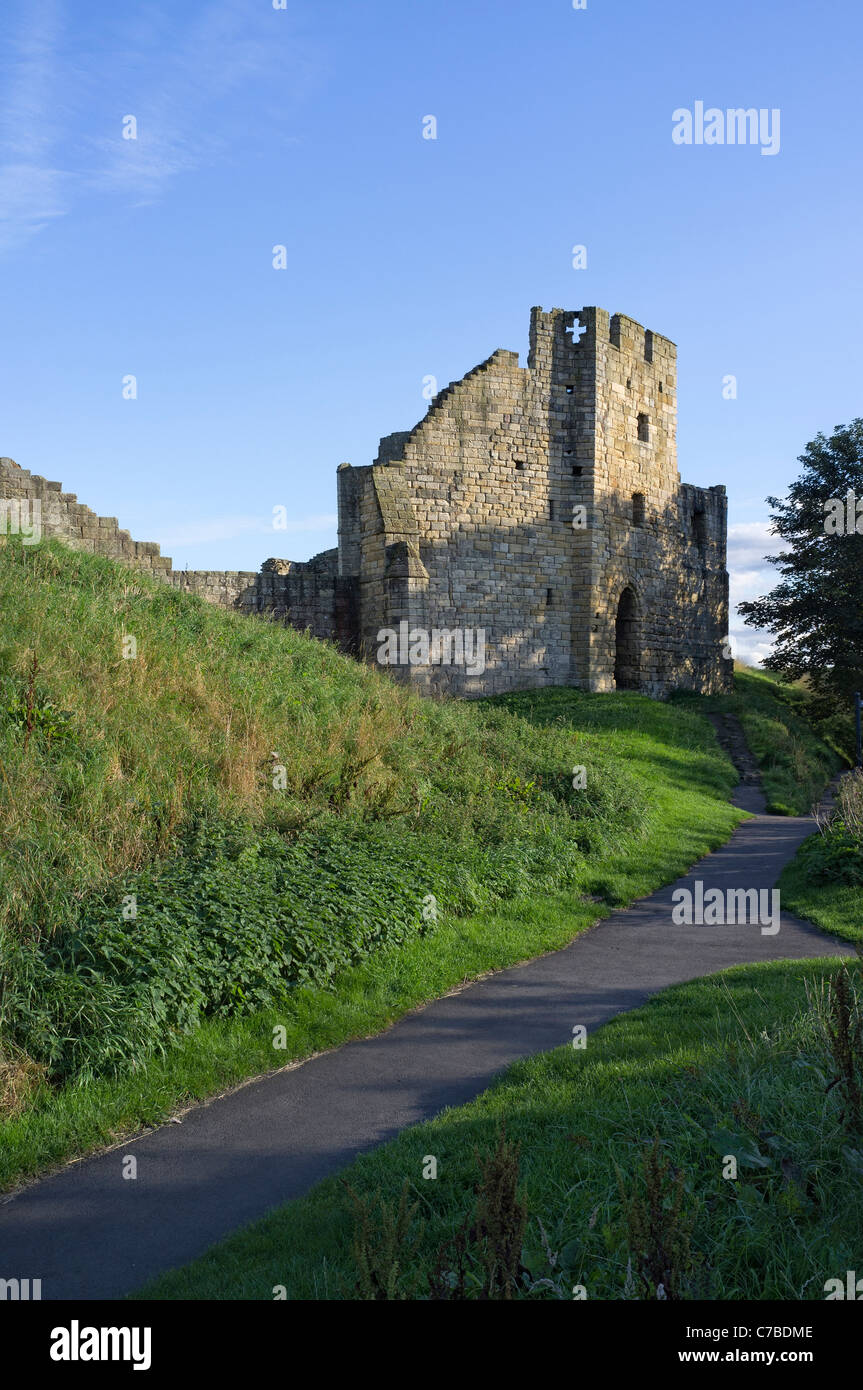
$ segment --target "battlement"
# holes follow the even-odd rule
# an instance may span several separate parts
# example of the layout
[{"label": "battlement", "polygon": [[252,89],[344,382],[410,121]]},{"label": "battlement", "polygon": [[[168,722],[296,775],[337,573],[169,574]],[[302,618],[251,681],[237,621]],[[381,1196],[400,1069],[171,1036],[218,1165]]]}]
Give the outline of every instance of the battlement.
[{"label": "battlement", "polygon": [[544,357],[563,353],[582,360],[599,356],[606,348],[612,348],[648,365],[655,363],[676,377],[677,346],[672,340],[647,328],[628,316],[618,313],[611,315],[604,309],[594,306],[587,306],[574,310],[556,308],[546,311],[536,305],[531,311],[529,368],[538,369]]}]

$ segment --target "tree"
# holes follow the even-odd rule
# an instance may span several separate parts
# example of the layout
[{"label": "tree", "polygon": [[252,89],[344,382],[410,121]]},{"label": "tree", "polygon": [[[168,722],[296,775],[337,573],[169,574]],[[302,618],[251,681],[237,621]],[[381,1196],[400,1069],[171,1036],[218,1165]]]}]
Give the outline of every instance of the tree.
[{"label": "tree", "polygon": [[804,468],[784,499],[768,497],[774,530],[788,546],[777,556],[766,557],[782,573],[783,579],[769,595],[738,605],[746,623],[772,632],[778,640],[765,666],[794,680],[806,675],[816,695],[845,703],[863,684],[863,419],[857,417],[848,426],[838,426],[829,439],[820,432],[798,459]]}]

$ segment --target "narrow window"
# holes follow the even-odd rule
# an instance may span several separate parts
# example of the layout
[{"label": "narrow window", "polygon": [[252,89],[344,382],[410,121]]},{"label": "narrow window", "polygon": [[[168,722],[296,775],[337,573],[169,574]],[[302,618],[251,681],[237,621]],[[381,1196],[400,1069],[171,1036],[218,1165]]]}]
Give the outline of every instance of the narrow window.
[{"label": "narrow window", "polygon": [[633,526],[640,527],[644,525],[645,519],[645,494],[637,492],[632,495],[632,504]]},{"label": "narrow window", "polygon": [[644,351],[645,361],[652,362],[653,360],[654,335],[652,331],[646,329],[645,334]]},{"label": "narrow window", "polygon": [[525,465],[523,460],[515,460],[515,466],[516,470],[520,471],[524,470]]},{"label": "narrow window", "polygon": [[551,588],[547,588],[546,593],[546,606],[551,606],[553,602],[553,592]]},{"label": "narrow window", "polygon": [[707,536],[706,515],[704,510],[696,509],[693,514],[693,535],[697,545],[701,548],[705,547],[707,542]]},{"label": "narrow window", "polygon": [[549,499],[549,519],[554,522],[555,519],[555,504],[554,499]]},{"label": "narrow window", "polygon": [[650,437],[649,428],[649,418],[647,414],[638,414],[638,439],[642,442],[649,442]]},{"label": "narrow window", "polygon": [[572,475],[575,477],[581,477],[583,471],[581,466],[575,465],[572,468]]},{"label": "narrow window", "polygon": [[565,388],[566,394],[571,395],[574,393],[575,387],[571,384],[567,384]]}]

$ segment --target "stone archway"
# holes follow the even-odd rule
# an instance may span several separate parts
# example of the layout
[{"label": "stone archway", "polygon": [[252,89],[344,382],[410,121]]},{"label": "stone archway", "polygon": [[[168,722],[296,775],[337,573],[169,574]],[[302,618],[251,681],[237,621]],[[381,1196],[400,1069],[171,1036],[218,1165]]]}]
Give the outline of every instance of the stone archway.
[{"label": "stone archway", "polygon": [[641,674],[641,651],[640,628],[636,595],[631,587],[627,586],[622,591],[618,606],[615,627],[615,659],[614,676],[616,689],[639,690]]}]

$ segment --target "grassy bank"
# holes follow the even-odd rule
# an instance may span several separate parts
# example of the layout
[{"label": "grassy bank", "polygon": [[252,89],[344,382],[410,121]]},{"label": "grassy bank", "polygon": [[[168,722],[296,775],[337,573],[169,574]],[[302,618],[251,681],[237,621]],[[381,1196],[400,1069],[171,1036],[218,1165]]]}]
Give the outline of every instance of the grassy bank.
[{"label": "grassy bank", "polygon": [[783,908],[852,943],[863,943],[863,888],[841,883],[813,883],[806,862],[798,856],[783,872],[779,884]]},{"label": "grassy bank", "polygon": [[786,868],[780,880],[781,900],[792,912],[853,943],[863,943],[863,774],[856,772],[845,775],[839,786],[835,815],[804,843],[794,860]]},{"label": "grassy bank", "polygon": [[849,763],[834,737],[832,726],[821,721],[814,723],[815,714],[812,699],[802,686],[787,684],[770,675],[735,663],[735,688],[733,694],[705,697],[682,694],[673,698],[679,706],[704,712],[732,714],[740,721],[749,748],[759,765],[768,814],[807,815],[833,775]]},{"label": "grassy bank", "polygon": [[[8,543],[0,549],[1,765],[3,1032],[0,1078],[5,1084],[0,1171],[2,1186],[93,1149],[261,1071],[382,1028],[406,1010],[472,977],[563,945],[608,910],[654,889],[726,839],[740,815],[726,803],[735,776],[702,716],[632,695],[594,697],[561,690],[468,704],[417,700],[383,676],[290,629],[225,613],[105,561],[47,545],[31,550]],[[286,1028],[287,1048],[273,1052],[273,1026]],[[573,786],[574,767],[586,768],[586,787]]]},{"label": "grassy bank", "polygon": [[[859,1199],[863,1159],[863,1137],[851,1121],[847,1087],[831,1084],[838,1071],[828,1036],[837,1019],[826,982],[838,974],[837,962],[800,961],[742,967],[665,991],[647,1005],[596,1030],[583,1051],[566,1048],[520,1062],[477,1100],[404,1133],[269,1217],[215,1247],[196,1263],[158,1279],[137,1297],[168,1299],[272,1299],[280,1287],[291,1300],[360,1298],[361,1264],[387,1272],[386,1216],[395,1214],[402,1190],[415,1210],[398,1245],[400,1271],[391,1274],[391,1297],[423,1298],[458,1261],[450,1242],[460,1228],[470,1230],[479,1209],[477,1156],[494,1151],[501,1121],[509,1142],[520,1146],[518,1196],[526,1215],[518,1297],[569,1299],[580,1285],[589,1299],[656,1298],[654,1261],[642,1218],[650,1210],[672,1257],[675,1294],[681,1298],[823,1300],[827,1281],[859,1267],[863,1209]],[[479,1296],[485,1275],[483,1260],[468,1239],[466,1296]],[[860,1018],[859,965],[851,965],[852,1018]],[[357,1248],[357,1201],[365,1211],[372,1237]],[[437,1157],[437,1179],[422,1178],[426,1155]],[[737,1178],[728,1176],[730,1155],[737,1161]],[[649,1199],[648,1174],[659,1199]]]}]

